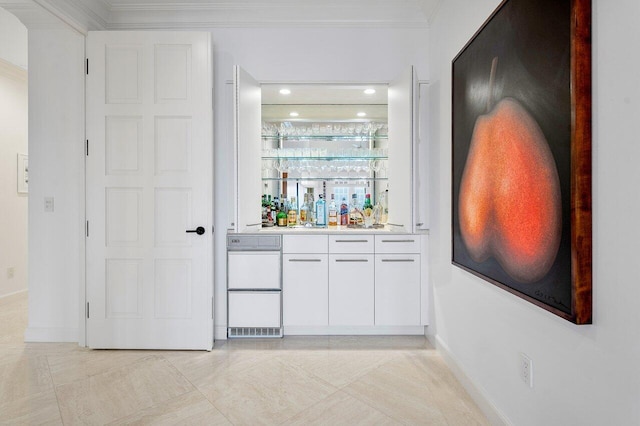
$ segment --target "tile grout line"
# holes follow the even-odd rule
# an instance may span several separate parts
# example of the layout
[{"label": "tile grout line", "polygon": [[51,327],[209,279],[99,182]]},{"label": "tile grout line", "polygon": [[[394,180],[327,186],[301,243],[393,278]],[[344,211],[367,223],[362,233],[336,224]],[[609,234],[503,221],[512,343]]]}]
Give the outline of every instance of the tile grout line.
[{"label": "tile grout line", "polygon": [[212,401],[202,392],[200,388],[196,385],[187,377],[172,363],[170,359],[166,358],[163,354],[163,359],[165,359],[187,382],[191,384],[198,393],[216,410],[232,425],[236,426],[227,416],[224,412],[220,410],[218,406]]},{"label": "tile grout line", "polygon": [[51,372],[51,368],[49,362],[49,355],[46,355],[45,357],[47,364],[47,368],[52,385],[54,393],[55,396],[61,423],[64,425],[65,423],[62,413],[61,409],[60,402],[58,395],[58,387],[55,383]]}]

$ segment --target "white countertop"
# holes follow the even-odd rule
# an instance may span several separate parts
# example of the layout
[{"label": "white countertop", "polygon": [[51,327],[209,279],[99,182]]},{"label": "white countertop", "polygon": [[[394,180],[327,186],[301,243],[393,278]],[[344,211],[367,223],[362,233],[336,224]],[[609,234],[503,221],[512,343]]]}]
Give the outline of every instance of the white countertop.
[{"label": "white countertop", "polygon": [[[302,226],[290,227],[280,227],[276,226],[270,227],[263,227],[256,231],[252,231],[251,233],[265,234],[405,234],[410,233],[402,226],[386,225],[382,228],[350,228],[346,226],[326,227],[306,227]],[[429,231],[420,231],[424,233]]]}]

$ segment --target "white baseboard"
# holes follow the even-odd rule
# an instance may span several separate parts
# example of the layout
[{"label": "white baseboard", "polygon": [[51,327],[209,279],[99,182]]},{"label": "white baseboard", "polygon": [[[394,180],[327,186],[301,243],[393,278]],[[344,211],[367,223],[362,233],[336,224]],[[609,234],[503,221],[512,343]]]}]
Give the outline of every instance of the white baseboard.
[{"label": "white baseboard", "polygon": [[214,329],[214,339],[217,340],[226,340],[227,338],[227,327],[225,326],[215,326]]},{"label": "white baseboard", "polygon": [[509,426],[512,424],[491,401],[482,387],[474,383],[466,374],[456,359],[451,353],[448,347],[440,337],[439,334],[435,336],[427,336],[427,338],[436,348],[454,375],[476,403],[492,425]]},{"label": "white baseboard", "polygon": [[[305,336],[350,335],[425,335],[425,326],[284,326],[283,331],[285,336]],[[227,326],[215,326],[214,336],[215,340],[227,340]]]},{"label": "white baseboard", "polygon": [[0,304],[2,304],[9,303],[18,299],[25,296],[28,292],[28,289],[22,289],[24,290],[19,290],[11,293],[3,294],[5,295],[0,295]]},{"label": "white baseboard", "polygon": [[69,342],[78,343],[78,335],[79,331],[78,328],[55,328],[33,327],[28,327],[25,332],[25,342],[54,342],[58,343],[65,342]]},{"label": "white baseboard", "polygon": [[425,331],[424,326],[284,326],[284,335],[373,335],[424,335]]}]

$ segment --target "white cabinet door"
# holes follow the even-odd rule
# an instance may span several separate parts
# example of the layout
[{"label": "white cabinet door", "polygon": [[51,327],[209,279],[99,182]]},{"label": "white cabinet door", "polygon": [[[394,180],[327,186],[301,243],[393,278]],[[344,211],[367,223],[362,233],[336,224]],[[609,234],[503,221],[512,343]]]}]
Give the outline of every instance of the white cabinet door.
[{"label": "white cabinet door", "polygon": [[283,326],[328,326],[328,298],[329,294],[328,283],[328,254],[284,254],[283,259]]},{"label": "white cabinet door", "polygon": [[374,254],[329,254],[329,325],[334,326],[374,326]]},{"label": "white cabinet door", "polygon": [[413,202],[414,186],[414,175],[416,166],[413,152],[414,140],[417,136],[417,104],[419,97],[417,77],[413,66],[406,71],[394,82],[389,85],[388,96],[388,117],[389,137],[388,158],[389,191],[388,200],[389,209],[388,224],[403,226],[407,232],[414,232],[415,207]]},{"label": "white cabinet door", "polygon": [[[212,72],[210,34],[185,32],[88,32],[87,53],[90,66],[87,82],[87,107],[86,206],[87,224],[86,255],[87,343],[91,348],[164,349],[211,349],[213,342],[212,297],[213,292],[212,249],[212,195],[213,173],[212,118]],[[184,232],[202,226],[202,234]]]},{"label": "white cabinet door", "polygon": [[234,127],[235,151],[234,149],[236,171],[235,175],[236,227],[237,232],[247,232],[259,230],[262,226],[261,219],[261,207],[259,203],[261,192],[261,88],[259,83],[240,67],[234,66]]},{"label": "white cabinet door", "polygon": [[415,139],[414,152],[414,187],[415,231],[424,230],[429,230],[429,212],[430,207],[429,203],[430,195],[429,176],[431,173],[430,163],[429,124],[429,116],[428,112],[429,102],[429,85],[420,83],[419,86],[419,127],[418,138]]},{"label": "white cabinet door", "polygon": [[399,326],[421,325],[421,303],[420,254],[385,254],[375,256],[375,325]]}]

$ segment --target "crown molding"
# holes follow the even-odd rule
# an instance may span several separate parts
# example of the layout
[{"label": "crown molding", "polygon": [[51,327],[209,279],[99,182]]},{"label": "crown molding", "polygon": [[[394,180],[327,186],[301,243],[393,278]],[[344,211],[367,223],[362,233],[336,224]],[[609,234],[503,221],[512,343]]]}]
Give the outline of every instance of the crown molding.
[{"label": "crown molding", "polygon": [[107,26],[108,29],[155,29],[170,28],[260,27],[297,28],[306,27],[427,28],[428,22],[419,0],[390,0],[375,3],[365,0],[353,0],[349,2],[342,0],[325,0],[321,1],[299,0],[255,1],[245,2],[229,2],[213,1],[205,3],[200,2],[176,3],[172,2],[154,3],[114,3],[111,9],[111,20]]},{"label": "crown molding", "polygon": [[14,1],[0,0],[0,7],[1,7],[14,15],[23,23],[28,30],[34,29],[53,28],[60,28],[67,25],[52,13],[34,1],[28,0]]},{"label": "crown molding", "polygon": [[[174,1],[116,0],[32,0],[34,4],[28,6],[26,1],[0,0],[0,6],[7,8],[20,18],[17,8],[39,8],[82,34],[90,30],[141,30],[229,28],[377,28],[427,28],[442,0],[389,0],[374,2],[367,0],[208,0],[178,2]],[[38,20],[31,19],[32,23]]]}]

